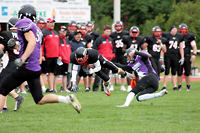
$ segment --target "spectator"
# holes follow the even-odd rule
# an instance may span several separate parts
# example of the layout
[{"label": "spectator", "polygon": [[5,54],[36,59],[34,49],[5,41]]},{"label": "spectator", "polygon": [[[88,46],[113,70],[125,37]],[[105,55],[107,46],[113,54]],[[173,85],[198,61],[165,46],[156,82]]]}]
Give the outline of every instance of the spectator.
[{"label": "spectator", "polygon": [[[182,90],[182,83],[183,67],[185,71],[185,76],[187,87],[186,85],[186,90],[189,91],[191,90],[191,65],[192,61],[194,61],[196,57],[197,51],[196,41],[195,43],[196,36],[192,33],[188,32],[188,28],[186,24],[180,24],[179,27],[179,33],[183,34],[184,36],[183,41],[184,45],[183,49],[184,47],[184,64],[182,65],[179,64],[178,67],[178,89],[181,90]],[[193,54],[191,57],[191,47],[193,50]],[[179,54],[179,59],[181,59],[181,57]]]},{"label": "spectator", "polygon": [[57,92],[56,88],[53,88],[54,80],[54,76],[56,69],[57,63],[57,59],[59,55],[59,35],[54,29],[55,24],[55,20],[51,18],[48,18],[47,21],[47,25],[42,31],[43,36],[42,41],[42,47],[41,45],[42,51],[42,62],[43,60],[41,67],[42,65],[42,74],[44,84],[46,81],[46,76],[48,72],[49,92]]},{"label": "spectator", "polygon": [[[41,105],[49,103],[63,103],[72,105],[77,112],[81,114],[81,106],[76,97],[72,94],[65,97],[65,96],[56,95],[54,94],[50,94],[43,96],[41,89],[40,80],[41,66],[40,68],[39,60],[41,60],[40,50],[41,46],[42,33],[40,29],[33,23],[35,21],[36,15],[36,11],[34,7],[30,5],[26,4],[21,7],[18,13],[18,16],[20,19],[16,24],[18,36],[18,38],[21,44],[21,50],[20,48],[19,58],[15,59],[15,63],[18,67],[18,69],[15,69],[11,74],[7,76],[5,80],[4,80],[0,89],[0,112],[3,108],[3,105],[5,101],[7,94],[20,84],[27,80],[32,95],[36,104]],[[12,81],[12,84],[10,84],[10,81]]]},{"label": "spectator", "polygon": [[[101,55],[109,61],[111,61],[114,57],[115,59],[115,45],[112,38],[110,38],[111,28],[111,26],[107,25],[105,26],[104,27],[104,31],[102,35],[103,36],[98,37],[94,43],[93,48],[94,49],[98,50],[99,54]],[[102,68],[102,71],[107,75],[109,75],[109,69],[105,68]],[[98,91],[98,87],[96,87],[92,89],[94,90],[92,91]],[[104,91],[103,85],[101,91]]]},{"label": "spectator", "polygon": [[59,45],[59,55],[57,63],[57,70],[55,74],[54,84],[54,88],[56,88],[57,80],[58,76],[61,75],[62,75],[62,85],[61,92],[70,92],[67,88],[67,79],[68,69],[68,65],[70,62],[71,49],[71,45],[70,45],[69,41],[66,36],[67,28],[64,26],[60,26],[59,35],[60,44]]}]

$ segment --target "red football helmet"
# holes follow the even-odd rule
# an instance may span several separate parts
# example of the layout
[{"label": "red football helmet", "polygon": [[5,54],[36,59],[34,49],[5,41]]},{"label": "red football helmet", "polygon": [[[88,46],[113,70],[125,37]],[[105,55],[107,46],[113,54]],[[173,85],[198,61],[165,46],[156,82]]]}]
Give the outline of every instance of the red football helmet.
[{"label": "red football helmet", "polygon": [[76,21],[73,20],[69,23],[68,28],[70,33],[74,33],[77,28],[77,24]]},{"label": "red football helmet", "polygon": [[182,35],[186,36],[188,32],[188,28],[186,24],[183,23],[179,25],[179,33],[184,34]]},{"label": "red football helmet", "polygon": [[88,58],[87,49],[83,47],[80,47],[76,49],[75,54],[75,58],[78,63],[83,66],[83,65],[87,65],[88,61]]},{"label": "red football helmet", "polygon": [[155,38],[158,39],[161,37],[162,37],[162,31],[160,27],[159,26],[155,26],[152,28],[152,32]]},{"label": "red football helmet", "polygon": [[46,23],[44,19],[40,17],[37,17],[36,19],[36,23],[37,27],[41,29],[41,30],[45,28],[46,24]]},{"label": "red football helmet", "polygon": [[139,28],[136,26],[134,26],[130,28],[130,33],[129,31],[130,36],[134,37],[138,37],[140,33]]},{"label": "red football helmet", "polygon": [[123,29],[123,22],[121,21],[116,21],[115,26],[114,27],[116,31],[122,31]]},{"label": "red football helmet", "polygon": [[86,26],[85,24],[87,32],[89,32],[89,33],[93,31],[94,31],[94,25],[92,21],[87,21]]}]

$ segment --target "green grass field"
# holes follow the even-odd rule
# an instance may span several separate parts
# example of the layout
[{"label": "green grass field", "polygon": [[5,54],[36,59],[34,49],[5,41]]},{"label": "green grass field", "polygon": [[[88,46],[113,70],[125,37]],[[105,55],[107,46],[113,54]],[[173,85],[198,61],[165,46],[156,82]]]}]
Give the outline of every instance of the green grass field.
[{"label": "green grass field", "polygon": [[[0,133],[68,133],[131,133],[135,132],[140,133],[146,132],[151,133],[159,132],[172,133],[200,133],[200,108],[199,104],[200,98],[199,96],[200,92],[200,86],[199,82],[192,82],[192,90],[187,93],[184,82],[182,91],[172,91],[172,86],[170,81],[167,87],[169,93],[163,97],[153,99],[147,101],[139,102],[134,98],[129,107],[123,108],[118,108],[114,106],[123,104],[128,93],[120,91],[120,86],[115,86],[115,91],[111,92],[111,96],[109,97],[100,91],[96,92],[84,92],[83,84],[79,84],[80,89],[78,93],[74,93],[79,100],[82,106],[82,113],[78,114],[72,107],[61,103],[57,104],[36,105],[33,100],[30,94],[24,94],[25,100],[20,110],[16,112],[13,111],[14,107],[14,99],[8,96],[8,106],[9,112],[0,114]],[[65,95],[69,94],[59,92],[58,95]],[[162,87],[162,83],[161,81],[159,91]],[[58,87],[60,89],[60,83]]]}]

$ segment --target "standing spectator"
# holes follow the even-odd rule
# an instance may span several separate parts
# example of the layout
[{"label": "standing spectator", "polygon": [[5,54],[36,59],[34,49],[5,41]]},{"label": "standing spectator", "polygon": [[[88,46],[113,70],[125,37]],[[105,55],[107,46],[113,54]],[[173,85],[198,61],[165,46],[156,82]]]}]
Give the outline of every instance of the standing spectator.
[{"label": "standing spectator", "polygon": [[[87,33],[88,34],[92,36],[91,45],[92,48],[93,46],[93,44],[98,37],[99,37],[99,33],[95,31],[94,32],[94,27],[95,27],[93,22],[91,21],[87,21],[86,25]],[[95,77],[93,84],[93,91],[96,90],[98,90],[99,84],[101,83],[100,80],[101,80],[96,74]],[[89,76],[89,87],[91,85],[92,81],[92,76]]]},{"label": "standing spectator", "polygon": [[[176,74],[178,66],[178,63],[180,63],[180,65],[183,65],[184,61],[184,54],[182,40],[183,42],[183,35],[179,33],[177,33],[177,29],[175,25],[172,25],[170,29],[170,32],[163,32],[162,35],[164,37],[168,40],[167,41],[166,45],[167,51],[164,55],[165,73],[164,77],[163,88],[161,89],[166,89],[166,84],[167,86],[169,71],[171,67],[171,74],[172,74],[171,78],[173,86],[173,90],[178,90],[178,88],[176,86]],[[178,50],[181,50],[180,51],[181,58],[182,59],[178,60]],[[179,46],[179,49],[178,48]],[[161,56],[162,58],[162,55]]]},{"label": "standing spectator", "polygon": [[[197,51],[196,41],[195,43],[196,36],[192,33],[188,32],[188,28],[186,24],[180,24],[179,27],[179,33],[183,34],[184,35],[183,42],[184,54],[184,58],[185,60],[183,65],[178,65],[178,89],[181,90],[182,90],[181,83],[182,85],[182,81],[183,69],[184,67],[185,73],[185,77],[187,86],[186,87],[187,89],[185,90],[190,91],[191,89],[191,65],[192,61],[194,61],[196,57]],[[193,54],[191,57],[191,47],[193,50]],[[180,56],[179,54],[179,59],[181,59]]]},{"label": "standing spectator", "polygon": [[[123,28],[123,22],[121,21],[116,21],[115,24],[114,29],[115,27],[115,32],[112,32],[110,36],[113,40],[115,44],[116,50],[115,54],[115,58],[111,61],[115,63],[125,64],[123,65],[127,64],[126,62],[126,58],[125,58],[123,53],[125,52],[122,51],[123,45],[124,45],[122,41],[122,37],[125,35],[129,35],[129,32],[128,31],[124,31]],[[121,89],[119,90],[126,91],[126,89],[124,85],[125,83],[125,78],[122,74],[121,77]],[[112,74],[111,77],[111,84],[110,91],[113,91],[114,89],[115,75]]]},{"label": "standing spectator", "polygon": [[46,74],[48,73],[49,91],[50,92],[57,92],[56,88],[53,88],[54,80],[54,76],[56,69],[57,63],[57,59],[59,55],[59,34],[54,29],[55,24],[55,20],[51,18],[48,18],[47,21],[47,26],[42,31],[43,36],[42,41],[42,47],[41,45],[42,51],[42,59],[43,61],[41,67],[42,65],[42,71],[43,81],[45,84],[46,80]]},{"label": "standing spectator", "polygon": [[150,60],[149,60],[147,52],[144,50],[143,50],[140,52],[133,48],[130,48],[126,50],[125,56],[127,56],[127,58],[131,63],[128,64],[128,66],[122,65],[118,66],[121,67],[123,70],[132,71],[130,70],[135,71],[140,78],[136,85],[130,92],[127,96],[126,99],[125,103],[123,105],[119,105],[116,107],[128,107],[129,105],[136,95],[137,95],[136,99],[139,101],[142,101],[151,99],[164,96],[164,95],[168,93],[166,89],[163,90],[157,93],[152,93],[158,90],[158,82],[159,78],[152,66]]},{"label": "standing spectator", "polygon": [[[115,59],[115,45],[112,38],[110,38],[111,28],[111,26],[107,25],[105,26],[104,27],[104,31],[102,35],[103,36],[98,37],[94,43],[93,48],[94,49],[98,50],[100,55],[101,55],[109,61],[111,61],[114,57]],[[109,75],[109,69],[105,68],[102,68],[102,71],[107,75]],[[98,87],[96,88],[95,89],[95,90],[94,89],[94,88],[92,89],[94,90],[92,91],[98,91]],[[101,91],[104,91],[103,85]]]},{"label": "standing spectator", "polygon": [[[33,23],[35,21],[36,15],[36,11],[34,7],[30,5],[26,4],[21,7],[18,13],[18,16],[20,20],[16,23],[18,38],[21,44],[21,48],[19,54],[19,58],[17,58],[14,62],[18,67],[19,68],[14,70],[11,74],[7,76],[5,80],[4,80],[0,89],[0,112],[3,108],[3,105],[5,101],[7,94],[15,88],[26,80],[27,80],[30,90],[36,104],[41,105],[49,103],[63,103],[72,105],[77,112],[81,114],[81,106],[76,97],[72,94],[65,97],[65,96],[56,95],[54,94],[50,94],[43,96],[41,89],[40,79],[41,69],[39,62],[41,59],[40,51],[41,45],[42,33],[40,29]],[[9,82],[12,81],[12,84]]]},{"label": "standing spectator", "polygon": [[[81,41],[82,35],[81,31],[77,29],[74,33],[74,38],[70,41],[71,47],[72,51],[71,49],[72,52],[76,51],[77,48],[81,47],[85,47],[84,43]],[[87,78],[86,80],[87,75],[83,70],[81,71],[79,71],[79,75],[77,76],[83,76],[84,78],[83,77],[84,83],[88,83],[87,82]],[[85,84],[85,88],[89,87],[87,85],[87,84]],[[74,66],[73,65],[72,63],[72,70]],[[78,84],[78,83],[79,82],[75,83]]]},{"label": "standing spectator", "polygon": [[[166,45],[165,45],[167,41],[167,39],[163,37],[162,36],[162,31],[160,27],[158,26],[154,26],[152,29],[152,34],[154,35],[151,35],[145,36],[146,43],[149,55],[149,58],[151,62],[152,66],[156,72],[159,77],[160,77],[161,68],[160,61],[160,52],[162,51],[164,54],[166,51]],[[146,48],[146,46],[143,47]],[[162,60],[161,60],[162,62],[164,61]]]},{"label": "standing spectator", "polygon": [[[36,20],[36,25],[39,29],[40,27],[40,30],[43,30],[45,28],[46,24],[45,20],[43,18],[39,17],[37,17]],[[46,89],[45,84],[46,80],[44,81],[43,82],[43,77],[41,73],[40,78],[40,80],[42,88],[42,92],[46,92]],[[42,55],[42,50],[41,53]],[[46,79],[46,78],[45,77],[45,79]],[[27,86],[28,86],[28,85],[27,84]]]},{"label": "standing spectator", "polygon": [[68,65],[70,62],[71,49],[71,45],[70,45],[69,41],[66,36],[67,28],[65,26],[61,26],[59,32],[59,38],[60,42],[59,47],[59,55],[57,63],[57,70],[55,74],[54,83],[54,88],[56,88],[57,80],[58,76],[61,75],[62,75],[62,85],[61,92],[70,92],[67,88],[67,79],[68,69]]},{"label": "standing spectator", "polygon": [[[19,19],[14,17],[9,19],[8,24],[9,31],[4,31],[0,33],[0,49],[1,53],[0,57],[2,57],[5,52],[8,52],[9,61],[6,67],[1,71],[0,76],[0,89],[1,87],[1,86],[6,77],[14,70],[17,68],[17,67],[14,62],[15,59],[19,58],[19,43],[17,35],[17,29],[15,26],[15,25]],[[15,98],[16,103],[15,106],[14,111],[17,111],[20,107],[23,101],[24,101],[24,97],[21,96],[14,91],[16,90],[12,90],[9,94],[11,96],[14,98]],[[3,110],[0,112],[8,112],[7,105],[7,99],[6,99]],[[19,87],[22,91],[22,88],[25,92],[24,88],[24,84],[22,83]]]},{"label": "standing spectator", "polygon": [[[134,48],[138,50],[140,49],[144,49],[143,46],[143,45],[145,41],[144,37],[142,36],[140,36],[140,31],[138,27],[136,26],[132,26],[129,31],[129,35],[127,35],[123,36],[122,41],[124,43],[123,50],[122,48],[123,52],[127,51],[125,50],[129,48]],[[129,79],[127,79],[128,87],[127,92],[130,92],[132,90],[131,85],[131,80]],[[140,81],[138,80],[140,79],[136,78],[137,81]]]}]

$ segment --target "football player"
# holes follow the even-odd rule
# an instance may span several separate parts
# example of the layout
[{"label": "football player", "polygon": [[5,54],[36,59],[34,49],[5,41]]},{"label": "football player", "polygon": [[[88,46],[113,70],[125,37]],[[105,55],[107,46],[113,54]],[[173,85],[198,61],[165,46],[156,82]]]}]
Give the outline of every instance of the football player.
[{"label": "football player", "polygon": [[94,73],[100,77],[104,82],[104,90],[106,94],[106,95],[110,96],[111,94],[108,87],[110,80],[109,75],[108,75],[102,71],[102,68],[106,68],[110,69],[114,73],[122,74],[126,76],[126,74],[129,78],[133,78],[134,76],[124,71],[120,68],[117,67],[112,63],[101,56],[97,50],[93,49],[89,49],[82,47],[78,47],[77,50],[70,55],[70,59],[73,64],[72,77],[71,82],[72,80],[72,91],[77,92],[79,88],[76,84],[76,77],[78,69],[78,66],[81,65],[81,66],[86,73],[90,74]]},{"label": "football player", "polygon": [[73,33],[75,32],[77,28],[77,24],[76,21],[73,20],[69,22],[71,23],[68,24],[68,26],[67,34],[66,35],[69,40],[69,41],[73,39],[74,35]]},{"label": "football player", "polygon": [[[145,37],[146,44],[145,42],[144,47],[145,48],[147,47],[150,58],[149,58],[151,62],[154,69],[159,77],[160,77],[161,68],[160,61],[160,53],[162,50],[164,54],[166,51],[166,47],[165,43],[167,42],[167,39],[163,37],[162,36],[162,31],[160,27],[158,26],[156,26],[152,28],[152,34],[154,35],[150,35],[146,36]],[[161,62],[163,62],[162,59]]]},{"label": "football player", "polygon": [[136,94],[138,96],[135,98],[139,101],[142,101],[151,99],[164,96],[164,95],[168,93],[166,89],[163,90],[157,93],[151,94],[156,91],[157,91],[158,87],[158,82],[159,78],[152,66],[150,61],[148,57],[149,57],[147,52],[144,50],[143,50],[140,52],[139,52],[134,48],[130,48],[126,50],[125,56],[127,56],[127,59],[130,63],[126,66],[127,65],[116,64],[116,65],[124,70],[129,71],[134,71],[138,75],[140,79],[137,83],[136,85],[130,92],[126,98],[126,100],[124,104],[123,105],[119,105],[116,107],[128,107]]},{"label": "football player", "polygon": [[43,18],[39,17],[37,17],[36,20],[36,26],[41,29],[41,30],[45,28],[46,24],[45,20]]},{"label": "football player", "polygon": [[[129,32],[128,31],[124,31],[123,28],[123,22],[121,21],[116,21],[114,26],[115,30],[115,31],[110,34],[110,36],[113,40],[115,44],[116,49],[115,53],[115,57],[116,58],[112,59],[112,62],[124,64],[128,64],[126,62],[126,58],[123,56],[124,52],[123,53],[122,49],[124,45],[122,41],[122,37],[125,35],[129,35]],[[125,78],[122,74],[121,77],[121,89],[119,90],[126,91],[126,88],[124,86],[125,82]],[[113,91],[114,89],[115,76],[113,73],[111,76],[111,84],[110,91]]]},{"label": "football player", "polygon": [[[166,45],[167,51],[164,55],[165,73],[164,77],[163,88],[161,89],[166,89],[166,84],[167,86],[169,71],[171,67],[171,74],[172,74],[171,78],[173,86],[173,90],[178,90],[176,83],[176,74],[178,66],[178,63],[180,63],[180,65],[183,65],[184,61],[184,56],[183,45],[182,40],[183,42],[183,35],[179,33],[177,33],[177,29],[175,25],[172,25],[170,29],[170,32],[163,32],[162,35],[164,37],[168,40],[167,41]],[[178,58],[178,54],[180,50],[181,59],[179,61]],[[178,48],[179,46],[179,50]],[[162,58],[162,55],[161,56]]]},{"label": "football player", "polygon": [[[183,67],[185,71],[186,84],[187,84],[186,88],[188,88],[185,90],[190,91],[191,89],[190,85],[191,83],[191,65],[192,61],[194,61],[196,57],[197,51],[196,41],[195,43],[196,36],[192,33],[188,32],[188,28],[186,24],[183,23],[179,25],[179,33],[183,34],[184,38],[183,39],[184,58],[185,59],[183,65],[178,65],[178,89],[180,90],[182,89],[181,85],[182,83]],[[193,50],[193,54],[191,57],[191,47]],[[179,58],[180,60],[180,55]]]},{"label": "football player", "polygon": [[[43,96],[40,81],[41,68],[39,62],[42,58],[40,52],[41,43],[42,37],[42,33],[40,29],[34,24],[36,17],[36,12],[35,7],[27,4],[22,6],[18,12],[18,17],[20,20],[14,25],[17,27],[18,39],[20,43],[21,47],[19,53],[19,58],[15,59],[14,63],[18,66],[18,69],[16,69],[9,75],[6,78],[3,82],[1,87],[0,88],[0,112],[3,108],[3,105],[8,94],[11,91],[15,88],[22,83],[27,80],[30,90],[32,96],[36,104],[41,105],[49,103],[63,103],[68,104],[73,106],[75,110],[79,113],[81,113],[81,106],[74,94],[71,94],[65,97],[60,95],[50,94]],[[12,81],[12,84],[9,82]]]},{"label": "football player", "polygon": [[[0,33],[0,50],[3,52],[1,56],[7,51],[9,59],[9,61],[7,65],[2,71],[0,74],[0,86],[1,86],[3,82],[10,73],[17,68],[17,67],[14,62],[15,59],[19,58],[19,43],[17,35],[17,27],[16,29],[15,25],[19,19],[14,17],[12,18],[10,18],[8,22],[8,27],[9,31],[4,31]],[[24,99],[25,98],[19,95],[13,90],[8,94],[11,96],[14,98],[15,98],[16,103],[15,106],[14,111],[17,111],[20,107]],[[8,112],[7,105],[5,101],[4,107],[2,111],[3,112]],[[21,90],[24,89],[24,84],[21,84],[19,87]]]}]

